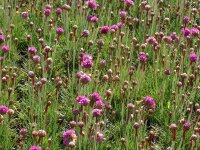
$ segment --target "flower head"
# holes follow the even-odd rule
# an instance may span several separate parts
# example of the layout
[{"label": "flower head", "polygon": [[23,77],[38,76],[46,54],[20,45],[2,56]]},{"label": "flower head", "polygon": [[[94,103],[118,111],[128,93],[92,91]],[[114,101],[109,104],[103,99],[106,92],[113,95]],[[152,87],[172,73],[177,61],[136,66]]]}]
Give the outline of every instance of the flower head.
[{"label": "flower head", "polygon": [[39,146],[31,146],[29,150],[41,150],[43,149]]},{"label": "flower head", "polygon": [[59,7],[57,8],[56,9],[56,13],[57,15],[61,15],[62,11],[63,10]]},{"label": "flower head", "polygon": [[90,15],[92,16],[88,16],[87,19],[89,22],[98,22],[99,18],[98,20],[98,17],[94,16]]},{"label": "flower head", "polygon": [[198,36],[199,32],[200,31],[196,28],[192,28],[191,31],[191,35],[194,36]]},{"label": "flower head", "polygon": [[88,98],[85,96],[78,96],[76,99],[79,104],[83,106],[85,106],[90,102],[89,98]]},{"label": "flower head", "polygon": [[45,8],[44,12],[45,16],[49,16],[51,13],[51,9],[47,8]]},{"label": "flower head", "polygon": [[33,55],[33,59],[35,62],[39,62],[40,60],[40,56],[36,55],[34,57]]},{"label": "flower head", "polygon": [[88,59],[87,59],[83,61],[82,61],[81,65],[83,68],[87,68],[88,69],[92,68],[94,64],[93,64],[92,60]]},{"label": "flower head", "polygon": [[103,131],[98,130],[96,133],[96,142],[100,143],[104,140],[104,136],[102,132]]},{"label": "flower head", "polygon": [[199,57],[196,53],[195,55],[195,52],[191,52],[189,56],[190,60],[190,61],[195,63],[198,62]]},{"label": "flower head", "polygon": [[185,22],[183,23],[188,23],[189,21],[189,17],[188,16],[184,16],[183,21]]},{"label": "flower head", "polygon": [[37,51],[38,50],[34,47],[30,47],[29,46],[28,51],[30,54],[35,54]]},{"label": "flower head", "polygon": [[90,82],[91,81],[91,77],[88,75],[84,73],[85,74],[82,74],[80,78],[80,82],[83,84],[86,84]]},{"label": "flower head", "polygon": [[144,97],[144,104],[146,108],[155,108],[155,100],[149,96],[145,96],[147,97]]},{"label": "flower head", "polygon": [[74,146],[77,139],[77,136],[75,131],[71,129],[72,130],[68,130],[63,133],[63,141],[65,146],[70,147]]},{"label": "flower head", "polygon": [[93,116],[96,117],[103,115],[102,114],[102,110],[100,109],[93,109],[92,112]]},{"label": "flower head", "polygon": [[9,110],[9,108],[5,107],[7,106],[1,105],[0,108],[0,114],[2,114],[2,115],[7,113]]},{"label": "flower head", "polygon": [[191,32],[189,28],[182,28],[181,30],[182,34],[186,37],[190,37],[190,34]]},{"label": "flower head", "polygon": [[28,18],[29,15],[28,12],[22,12],[22,18],[24,19]]},{"label": "flower head", "polygon": [[6,53],[10,51],[10,47],[8,45],[4,45],[3,47],[2,45],[2,50],[5,54]]},{"label": "flower head", "polygon": [[59,28],[56,29],[57,34],[60,35],[64,32],[64,29],[59,27]]},{"label": "flower head", "polygon": [[102,109],[105,105],[102,100],[97,101],[95,103],[96,107]]},{"label": "flower head", "polygon": [[139,57],[138,55],[138,59],[142,62],[146,62],[147,60],[147,56],[144,52],[140,52]]},{"label": "flower head", "polygon": [[90,98],[91,100],[96,102],[97,101],[101,101],[101,95],[98,93],[92,93],[90,96]]},{"label": "flower head", "polygon": [[101,34],[107,34],[109,32],[110,28],[108,26],[105,26],[101,27],[101,32],[100,30]]},{"label": "flower head", "polygon": [[0,44],[4,42],[5,40],[4,36],[1,34],[0,35]]},{"label": "flower head", "polygon": [[98,9],[97,8],[97,5],[96,0],[87,0],[88,7],[94,10]]}]

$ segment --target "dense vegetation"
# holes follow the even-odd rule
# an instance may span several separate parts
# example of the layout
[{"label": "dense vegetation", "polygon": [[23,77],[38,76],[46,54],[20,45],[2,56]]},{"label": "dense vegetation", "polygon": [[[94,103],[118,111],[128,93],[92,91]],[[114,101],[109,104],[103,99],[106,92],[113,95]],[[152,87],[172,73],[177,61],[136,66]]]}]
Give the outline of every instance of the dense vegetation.
[{"label": "dense vegetation", "polygon": [[195,0],[92,0],[0,0],[0,119],[0,150],[62,150],[66,149],[79,150],[169,150],[200,150],[200,65],[199,61],[200,49],[200,1]]}]

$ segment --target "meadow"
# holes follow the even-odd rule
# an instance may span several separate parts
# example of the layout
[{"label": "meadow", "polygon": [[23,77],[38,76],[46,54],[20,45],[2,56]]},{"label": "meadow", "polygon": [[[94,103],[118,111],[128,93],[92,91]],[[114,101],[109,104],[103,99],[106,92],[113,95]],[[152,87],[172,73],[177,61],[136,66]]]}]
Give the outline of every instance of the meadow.
[{"label": "meadow", "polygon": [[127,150],[200,150],[200,63],[199,59],[200,51],[200,0],[0,0],[0,150]]}]

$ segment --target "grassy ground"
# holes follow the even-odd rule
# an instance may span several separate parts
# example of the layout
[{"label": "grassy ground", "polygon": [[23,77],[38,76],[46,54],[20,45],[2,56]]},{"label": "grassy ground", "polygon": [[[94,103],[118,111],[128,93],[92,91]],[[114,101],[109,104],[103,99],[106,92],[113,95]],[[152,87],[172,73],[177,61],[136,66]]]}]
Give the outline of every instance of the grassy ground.
[{"label": "grassy ground", "polygon": [[[135,1],[133,6],[128,7],[126,3],[119,0],[97,0],[98,6],[96,10],[92,9],[86,2],[80,0],[64,1],[60,0],[50,1],[51,13],[48,17],[44,15],[44,10],[49,1],[21,1],[17,0],[13,1],[2,0],[0,4],[0,30],[6,41],[1,43],[0,104],[6,106],[10,109],[6,114],[2,114],[3,118],[0,127],[0,149],[6,150],[17,149],[27,150],[34,145],[40,146],[44,149],[60,150],[69,148],[63,144],[63,132],[73,128],[76,132],[77,139],[72,149],[83,150],[115,150],[120,149],[135,150],[150,149],[163,150],[170,147],[174,150],[200,149],[199,138],[200,132],[199,107],[200,95],[199,61],[192,61],[190,55],[193,51],[198,57],[200,53],[200,33],[192,35],[192,29],[195,28],[200,31],[200,24],[199,1],[193,1],[178,0],[158,1],[151,0],[147,2],[139,0]],[[91,104],[82,107],[76,100],[77,96],[84,95],[88,97],[95,92],[99,93],[105,106],[102,110],[102,115],[96,119],[92,114],[92,110],[99,107]],[[94,66],[88,70],[80,65],[82,54],[92,54]],[[101,27],[114,25],[123,21],[123,26],[115,31],[111,31],[107,34],[101,34]],[[91,83],[83,84],[77,77],[79,70],[91,76]],[[155,102],[155,108],[145,105],[145,95],[153,98]],[[104,138],[102,142],[96,142],[98,129],[102,131]],[[191,30],[191,37],[185,37],[181,31],[187,27]],[[99,20],[95,23],[87,20],[88,15],[96,15]],[[157,44],[152,46],[151,42],[147,42],[149,37],[155,37]],[[28,51],[28,47],[35,47],[38,51],[32,55]],[[46,133],[45,137],[33,134],[43,129]],[[61,35],[57,35],[56,28],[61,27],[65,30]],[[3,52],[3,45],[8,45],[11,50],[7,53]],[[40,56],[40,61],[36,63],[32,60],[34,55]],[[123,10],[127,13],[123,20],[118,13]],[[139,57],[142,51],[147,59],[143,62]],[[22,128],[26,128],[27,132],[24,136],[19,132]],[[59,15],[55,12],[58,7],[62,8],[62,13]],[[28,12],[28,18],[22,18],[22,12]],[[184,23],[183,16],[189,16],[189,22]],[[178,39],[174,40],[171,35],[175,31]],[[73,115],[74,109],[79,109],[80,114]],[[100,66],[102,60],[106,61],[105,67]],[[186,123],[191,123],[189,129],[185,130]],[[91,32],[84,37],[84,30]],[[30,76],[30,71],[34,71],[34,77]],[[73,127],[72,121],[76,122],[77,126]],[[176,133],[176,140],[171,137]],[[171,70],[167,76],[166,69]],[[175,123],[177,129],[172,128]],[[81,122],[84,126],[80,127]],[[103,80],[108,77],[107,81]]]}]

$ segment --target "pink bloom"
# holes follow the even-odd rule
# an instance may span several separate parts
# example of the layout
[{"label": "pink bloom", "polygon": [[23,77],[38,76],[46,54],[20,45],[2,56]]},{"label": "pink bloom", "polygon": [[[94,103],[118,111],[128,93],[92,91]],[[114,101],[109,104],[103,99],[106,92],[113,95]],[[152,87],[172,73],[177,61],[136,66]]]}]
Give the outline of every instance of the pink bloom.
[{"label": "pink bloom", "polygon": [[41,150],[43,149],[39,146],[32,146],[32,148],[31,146],[29,150]]},{"label": "pink bloom", "polygon": [[82,74],[80,78],[80,82],[83,84],[87,84],[91,81],[91,77],[90,76],[86,74]]},{"label": "pink bloom", "polygon": [[96,133],[96,142],[100,143],[104,140],[104,136],[102,132],[103,131],[98,130]]},{"label": "pink bloom", "polygon": [[82,37],[88,37],[90,35],[90,31],[88,30],[84,30],[81,34]]},{"label": "pink bloom", "polygon": [[76,132],[73,130],[68,130],[64,132],[63,135],[63,141],[65,146],[70,147],[75,146],[75,141],[76,143],[77,137]]},{"label": "pink bloom", "polygon": [[117,26],[120,28],[124,26],[124,23],[120,22],[116,24],[118,25]]},{"label": "pink bloom", "polygon": [[126,0],[124,1],[127,6],[131,6],[135,4],[134,3],[132,0]]},{"label": "pink bloom", "polygon": [[45,8],[44,12],[45,16],[49,16],[51,13],[51,9],[47,8]]},{"label": "pink bloom", "polygon": [[9,110],[10,109],[5,106],[1,105],[0,108],[0,113],[1,115],[6,114]]},{"label": "pink bloom", "polygon": [[191,123],[190,122],[186,122],[183,126],[183,128],[185,131],[190,129],[191,125]]},{"label": "pink bloom", "polygon": [[85,96],[78,96],[76,99],[80,105],[85,106],[91,101]]},{"label": "pink bloom", "polygon": [[182,34],[186,37],[190,37],[190,34],[191,32],[189,28],[182,28],[181,30]]},{"label": "pink bloom", "polygon": [[150,37],[146,40],[146,44],[147,43],[151,45],[154,46],[158,45],[158,43],[156,39],[154,39],[156,38],[152,36]]},{"label": "pink bloom", "polygon": [[146,62],[147,60],[147,56],[144,52],[140,52],[139,57],[138,55],[138,59],[142,62]]},{"label": "pink bloom", "polygon": [[99,19],[95,16],[88,16],[87,19],[89,22],[98,22]]},{"label": "pink bloom", "polygon": [[56,13],[57,15],[61,15],[62,11],[62,9],[58,7],[57,9],[56,7]]},{"label": "pink bloom", "polygon": [[102,115],[102,110],[100,109],[94,109],[93,108],[92,113],[94,117],[98,117]]},{"label": "pink bloom", "polygon": [[98,93],[93,93],[90,95],[90,99],[95,102],[97,101],[101,101],[101,95]]},{"label": "pink bloom", "polygon": [[0,34],[0,44],[4,42],[5,40],[4,36]]},{"label": "pink bloom", "polygon": [[195,63],[199,61],[198,60],[199,58],[197,54],[194,53],[196,52],[191,52],[189,56],[190,60],[190,61]]},{"label": "pink bloom", "polygon": [[93,58],[91,54],[83,54],[82,57],[82,61],[87,60],[87,59],[92,60]]},{"label": "pink bloom", "polygon": [[117,25],[113,25],[109,28],[114,30],[117,31],[118,30],[118,26]]},{"label": "pink bloom", "polygon": [[2,45],[2,50],[5,54],[6,53],[10,51],[10,49],[8,45],[4,45],[3,47]]},{"label": "pink bloom", "polygon": [[170,75],[171,72],[169,68],[168,68],[167,69],[166,68],[164,72],[166,75]]},{"label": "pink bloom", "polygon": [[155,100],[149,96],[145,96],[147,97],[144,97],[144,104],[146,108],[155,108]]},{"label": "pink bloom", "polygon": [[98,9],[97,8],[97,5],[96,0],[87,0],[88,7],[94,10]]},{"label": "pink bloom", "polygon": [[127,13],[126,11],[121,11],[119,12],[120,18],[124,19],[126,17]]},{"label": "pink bloom", "polygon": [[192,28],[191,31],[191,35],[194,36],[198,36],[199,32],[200,31],[196,28]]},{"label": "pink bloom", "polygon": [[100,30],[101,34],[107,34],[109,32],[110,28],[108,26],[105,26],[101,27],[101,32]]},{"label": "pink bloom", "polygon": [[57,28],[56,31],[58,35],[61,35],[64,31],[64,29],[62,28]]},{"label": "pink bloom", "polygon": [[28,12],[22,12],[22,18],[24,19],[28,18],[29,15]]},{"label": "pink bloom", "polygon": [[38,51],[37,50],[35,47],[29,47],[28,50],[29,53],[34,54]]},{"label": "pink bloom", "polygon": [[88,59],[87,59],[83,61],[82,61],[81,65],[83,68],[87,68],[88,69],[92,68],[94,64],[93,64],[92,60]]},{"label": "pink bloom", "polygon": [[36,55],[34,57],[33,55],[33,59],[35,62],[39,62],[40,60],[40,56]]},{"label": "pink bloom", "polygon": [[189,21],[189,17],[188,16],[184,16],[184,20],[183,18],[184,23],[188,23]]},{"label": "pink bloom", "polygon": [[100,101],[96,101],[96,103],[95,103],[97,108],[103,109],[102,108],[106,105],[102,102],[104,101],[98,100]]}]

